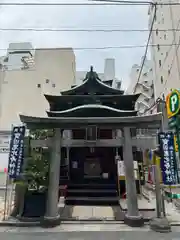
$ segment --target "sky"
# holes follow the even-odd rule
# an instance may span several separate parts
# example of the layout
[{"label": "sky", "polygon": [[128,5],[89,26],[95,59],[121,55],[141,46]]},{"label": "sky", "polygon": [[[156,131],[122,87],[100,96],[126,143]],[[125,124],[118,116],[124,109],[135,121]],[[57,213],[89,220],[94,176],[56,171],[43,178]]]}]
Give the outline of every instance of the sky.
[{"label": "sky", "polygon": [[[148,29],[148,6],[130,6],[0,6],[0,28],[47,28],[92,29]],[[30,31],[24,32],[16,31],[0,31],[0,55],[5,54],[5,50],[8,46],[10,42],[31,42],[33,46],[38,48],[59,47],[87,48],[110,47],[114,47],[130,45],[145,45],[148,37],[148,32],[64,32],[34,32]],[[92,64],[96,72],[104,72],[104,58],[115,58],[116,64],[116,77],[121,80],[123,88],[127,88],[130,81],[129,76],[131,68],[133,64],[139,64],[146,48],[121,49],[89,50],[75,50],[77,70],[88,71]],[[1,0],[1,2],[42,2],[55,2],[61,3],[89,2],[86,0],[33,0]]]}]

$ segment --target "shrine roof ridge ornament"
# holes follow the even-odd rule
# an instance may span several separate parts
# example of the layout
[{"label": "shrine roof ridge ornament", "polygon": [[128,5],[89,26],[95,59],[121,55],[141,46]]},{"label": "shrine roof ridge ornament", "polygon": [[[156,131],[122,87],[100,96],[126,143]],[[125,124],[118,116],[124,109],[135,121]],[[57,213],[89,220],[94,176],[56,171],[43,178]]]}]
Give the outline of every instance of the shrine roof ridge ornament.
[{"label": "shrine roof ridge ornament", "polygon": [[101,86],[111,91],[112,92],[118,94],[116,93],[123,94],[124,92],[124,91],[117,89],[107,85],[108,84],[103,83],[100,78],[99,78],[97,73],[93,71],[93,67],[91,65],[89,73],[88,71],[86,75],[86,76],[83,82],[81,82],[83,83],[74,87],[69,90],[62,91],[61,94],[63,95],[67,95],[73,93],[74,91],[79,89],[83,87],[90,81],[96,81],[96,83],[97,83]]}]

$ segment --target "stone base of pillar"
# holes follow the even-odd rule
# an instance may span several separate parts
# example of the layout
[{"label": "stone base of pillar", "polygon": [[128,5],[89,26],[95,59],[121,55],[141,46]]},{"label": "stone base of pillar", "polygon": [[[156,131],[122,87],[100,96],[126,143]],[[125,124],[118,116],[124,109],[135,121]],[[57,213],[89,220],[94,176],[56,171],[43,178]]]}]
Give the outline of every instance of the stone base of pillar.
[{"label": "stone base of pillar", "polygon": [[166,233],[171,232],[171,226],[167,218],[163,217],[164,218],[155,218],[150,221],[150,228],[154,231],[162,233]]},{"label": "stone base of pillar", "polygon": [[50,228],[55,227],[59,225],[60,225],[61,219],[60,220],[60,215],[59,215],[55,217],[49,217],[45,216],[43,220],[41,222],[41,226],[45,228]]},{"label": "stone base of pillar", "polygon": [[137,216],[133,216],[125,215],[124,222],[125,224],[131,227],[142,227],[144,224],[144,220],[142,216],[141,215]]}]

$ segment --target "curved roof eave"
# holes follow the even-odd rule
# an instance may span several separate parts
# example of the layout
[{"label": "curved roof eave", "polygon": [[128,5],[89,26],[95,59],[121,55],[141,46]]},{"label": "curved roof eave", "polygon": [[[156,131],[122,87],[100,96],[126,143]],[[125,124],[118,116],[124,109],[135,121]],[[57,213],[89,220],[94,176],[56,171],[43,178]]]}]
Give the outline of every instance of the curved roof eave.
[{"label": "curved roof eave", "polygon": [[133,113],[138,112],[134,110],[132,111],[129,110],[125,111],[127,110],[122,110],[118,109],[103,105],[95,104],[85,104],[87,105],[83,105],[72,108],[66,110],[58,111],[47,111],[48,114],[48,112],[52,113],[61,114],[71,112],[75,112],[76,110],[85,109],[89,109],[87,108],[92,109],[94,108],[98,109],[96,108],[100,109],[103,109],[116,112],[121,113],[125,112],[128,113]]},{"label": "curved roof eave", "polygon": [[71,127],[71,129],[73,125],[79,126],[80,125],[85,126],[88,124],[109,124],[114,126],[115,123],[117,125],[122,124],[122,128],[124,126],[135,126],[143,128],[147,127],[150,128],[156,128],[161,126],[162,118],[162,113],[157,113],[155,114],[138,116],[124,117],[90,117],[91,118],[83,117],[37,117],[25,115],[20,114],[19,116],[21,121],[27,125],[27,127],[36,129],[37,128],[45,129],[50,128]]},{"label": "curved roof eave", "polygon": [[[45,97],[47,101],[54,101],[54,99],[59,99],[57,100],[71,97],[79,98],[77,97],[90,97],[90,95],[52,95],[44,94]],[[125,95],[119,94],[120,97],[125,98],[131,97],[134,98],[134,101],[138,101],[137,100],[141,94],[139,93],[135,94],[133,94]],[[100,97],[104,98],[111,97],[109,98],[114,97],[118,97],[118,95],[100,95]]]},{"label": "curved roof eave", "polygon": [[[76,86],[68,90],[64,91],[61,92],[62,95],[67,95],[74,92],[76,90],[81,88],[86,85],[88,81],[92,81],[92,80],[91,78],[87,78],[83,83],[82,81],[82,84]],[[117,89],[110,86],[109,86],[98,79],[97,78],[93,78],[97,80],[95,81],[102,86],[105,87],[110,90],[117,93],[122,94],[125,92],[122,90]]]}]

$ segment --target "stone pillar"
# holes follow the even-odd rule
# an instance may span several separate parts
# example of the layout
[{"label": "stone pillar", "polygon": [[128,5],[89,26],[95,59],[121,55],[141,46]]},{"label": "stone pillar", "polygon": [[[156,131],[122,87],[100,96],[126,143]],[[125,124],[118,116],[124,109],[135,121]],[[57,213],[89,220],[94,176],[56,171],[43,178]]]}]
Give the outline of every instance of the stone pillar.
[{"label": "stone pillar", "polygon": [[142,216],[139,214],[138,207],[137,195],[135,179],[134,172],[134,167],[132,149],[132,145],[130,128],[129,127],[125,127],[124,130],[124,138],[123,155],[125,170],[126,187],[127,207],[127,213],[126,213],[124,222],[128,225],[134,227],[138,227],[143,225],[144,223]]},{"label": "stone pillar", "polygon": [[49,181],[48,192],[47,201],[46,212],[43,223],[44,223],[44,226],[48,227],[52,227],[58,225],[60,222],[60,216],[58,211],[58,207],[59,185],[60,172],[61,152],[61,130],[58,128],[55,129],[54,137],[52,138],[51,147],[51,157],[49,173]]}]

